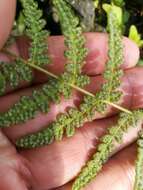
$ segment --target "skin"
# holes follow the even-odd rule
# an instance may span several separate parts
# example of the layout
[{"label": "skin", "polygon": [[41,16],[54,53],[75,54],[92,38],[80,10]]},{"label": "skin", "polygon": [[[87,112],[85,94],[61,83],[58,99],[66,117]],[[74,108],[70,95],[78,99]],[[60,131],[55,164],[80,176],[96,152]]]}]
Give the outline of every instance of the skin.
[{"label": "skin", "polygon": [[[51,189],[62,190],[67,190],[71,189],[71,182],[76,176],[86,162],[94,152],[99,139],[106,132],[106,128],[116,123],[117,116],[111,117],[115,114],[115,110],[110,113],[110,117],[99,120],[96,120],[90,123],[86,123],[82,128],[78,130],[75,136],[69,139],[65,138],[60,142],[56,142],[50,145],[31,150],[17,150],[12,142],[20,136],[33,132],[40,129],[48,123],[49,119],[53,120],[57,114],[64,110],[68,106],[74,106],[76,99],[76,105],[83,97],[74,91],[74,95],[67,103],[62,97],[62,101],[60,105],[51,104],[51,112],[47,115],[38,114],[35,120],[28,121],[27,123],[20,126],[13,126],[13,128],[0,131],[0,169],[1,173],[0,182],[0,189],[5,190],[47,190]],[[116,150],[109,161],[105,165],[102,172],[98,176],[86,189],[89,190],[94,189],[98,189],[102,190],[106,189],[127,190],[132,190],[134,181],[135,172],[134,163],[136,156],[136,146],[131,143],[136,140],[138,131],[142,128],[140,122],[136,128],[129,130],[129,133],[124,136],[123,146],[117,145]],[[122,67],[125,71],[125,75],[122,80],[122,88],[124,95],[124,97],[120,103],[125,103],[123,104],[130,108],[137,108],[142,107],[143,101],[143,86],[142,82],[143,78],[143,69],[135,67],[139,57],[139,51],[136,45],[125,37],[124,42],[125,47],[124,51],[125,55],[125,60]],[[87,42],[87,46],[89,49],[89,54],[87,58],[87,63],[82,71],[91,77],[91,83],[87,88],[93,92],[97,91],[103,81],[101,76],[99,76],[104,70],[107,59],[107,35],[91,33],[92,34],[86,34]],[[12,26],[13,15],[15,14],[15,0],[2,0],[0,3],[0,23],[2,23],[0,30],[0,47],[2,47],[9,33]],[[61,73],[63,70],[63,64],[65,61],[62,55],[64,50],[63,37],[51,37],[49,40],[49,51],[53,61],[53,65],[48,67],[48,69],[57,74]],[[33,88],[28,84],[24,84],[18,87],[17,92],[12,92],[11,89],[8,89],[11,93],[0,98],[0,112],[5,111],[14,103],[17,101],[22,94],[30,94]],[[19,54],[26,58],[28,42],[24,39],[20,39],[18,42],[12,45],[11,50],[18,54]],[[39,88],[39,83],[45,82],[48,78],[36,72],[36,79],[34,82],[35,87]],[[7,56],[1,53],[0,56],[0,60],[10,60]],[[3,18],[9,19],[3,23]],[[23,85],[26,87],[21,90]],[[57,48],[56,43],[59,47]]]}]

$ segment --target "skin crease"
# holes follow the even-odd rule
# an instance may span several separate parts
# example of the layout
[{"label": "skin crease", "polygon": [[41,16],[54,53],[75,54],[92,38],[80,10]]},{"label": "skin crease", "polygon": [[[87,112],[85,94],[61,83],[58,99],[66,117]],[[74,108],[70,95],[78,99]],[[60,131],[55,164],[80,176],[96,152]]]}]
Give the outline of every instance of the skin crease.
[{"label": "skin crease", "polygon": [[[95,150],[99,137],[104,134],[108,126],[111,126],[116,120],[116,118],[109,118],[91,122],[84,125],[84,127],[77,131],[76,135],[72,138],[68,139],[66,138],[61,142],[56,142],[51,145],[31,150],[16,150],[13,144],[8,139],[5,132],[0,131],[0,190],[48,190],[52,188],[58,189],[59,185],[64,190],[70,189],[70,185],[64,187],[63,185],[72,180],[79,172],[87,160]],[[116,190],[133,190],[134,172],[135,146],[131,145],[130,147],[113,156],[105,166],[103,171],[99,175],[97,179],[90,184],[91,185],[85,189],[98,189],[102,190],[108,187]],[[104,67],[107,57],[107,35],[99,34],[92,34],[94,33],[86,35],[91,50],[87,59],[87,66],[83,69],[90,75],[100,74],[104,69]],[[127,85],[133,84],[130,88],[130,93],[133,97],[133,101],[132,107],[142,107],[142,93],[143,89],[142,85],[142,81],[143,70],[138,68],[134,68],[125,72],[128,80]],[[0,3],[0,18],[2,25],[0,28],[0,46],[2,47],[7,35],[12,27],[12,23],[5,20],[3,24],[3,18],[8,18],[9,13],[11,15],[10,20],[13,19],[15,3],[15,1],[1,0]],[[139,52],[137,47],[133,43],[126,39],[125,60],[126,66],[123,68],[129,68],[135,66],[139,57]],[[12,102],[16,101],[20,93],[29,93],[30,89],[26,89],[13,94],[7,95],[1,98],[0,99],[1,105],[0,109],[6,110]],[[137,127],[130,131],[126,137],[124,137],[124,145],[117,147],[116,151],[126,146],[136,139],[137,134],[141,126],[139,123]],[[48,51],[55,52],[55,47],[52,51],[52,45],[54,46],[57,40],[59,40],[59,46],[63,46],[63,38],[59,37],[55,38],[53,37],[48,40],[51,41],[51,49]],[[55,66],[63,59],[61,56],[61,60],[58,58],[51,68],[57,73],[60,71]],[[18,53],[18,45],[13,45],[12,50]],[[40,73],[37,81],[34,82],[36,83],[42,82],[41,77]],[[2,53],[0,60],[7,59]],[[10,131],[8,136],[12,139],[13,134]],[[56,57],[60,57],[58,50],[56,53]],[[43,120],[45,116],[39,118],[39,120]],[[28,126],[27,123],[25,126],[25,131]],[[62,47],[59,53],[63,52]],[[95,64],[97,68],[94,68]],[[98,57],[96,62],[96,57]],[[13,4],[9,5],[13,2]]]}]

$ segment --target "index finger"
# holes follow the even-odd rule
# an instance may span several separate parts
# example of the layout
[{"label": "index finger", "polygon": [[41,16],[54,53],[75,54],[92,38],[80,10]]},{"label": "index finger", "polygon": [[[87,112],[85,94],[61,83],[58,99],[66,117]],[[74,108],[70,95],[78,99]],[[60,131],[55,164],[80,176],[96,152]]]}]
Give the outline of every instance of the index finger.
[{"label": "index finger", "polygon": [[16,0],[1,0],[0,3],[0,50],[6,41],[10,33],[13,23],[15,15],[16,4]]},{"label": "index finger", "polygon": [[[86,43],[86,47],[88,50],[88,55],[86,59],[86,62],[82,70],[84,74],[86,74],[90,76],[94,76],[100,74],[102,74],[105,69],[105,66],[108,59],[108,35],[104,33],[87,33],[86,35],[85,33]],[[65,64],[67,61],[64,56],[65,47],[64,40],[63,36],[52,36],[48,38],[48,42],[49,50],[48,49],[49,56],[51,60],[51,64],[44,67],[44,69],[45,69],[57,75],[59,75],[63,73]],[[124,53],[124,61],[122,65],[123,70],[128,69],[133,67],[137,64],[139,57],[139,49],[136,44],[132,41],[125,37],[123,37]],[[16,43],[11,46],[10,51],[17,55],[19,55],[26,59],[27,59],[28,55],[28,51],[29,43],[24,37],[19,39]],[[47,80],[47,75],[37,71],[33,73],[34,77],[33,81],[35,84],[40,83],[46,82]],[[31,85],[26,82],[23,81],[17,88],[18,88]],[[8,59],[5,55],[1,53],[0,56],[0,60],[4,61]],[[12,89],[7,89],[7,91],[12,91]]]}]

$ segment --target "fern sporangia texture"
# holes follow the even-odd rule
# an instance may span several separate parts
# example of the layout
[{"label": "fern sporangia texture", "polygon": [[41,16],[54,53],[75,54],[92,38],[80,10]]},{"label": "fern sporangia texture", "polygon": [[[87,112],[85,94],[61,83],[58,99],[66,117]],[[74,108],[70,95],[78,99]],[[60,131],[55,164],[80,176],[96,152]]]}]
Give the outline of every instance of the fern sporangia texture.
[{"label": "fern sporangia texture", "polygon": [[64,75],[60,76],[61,84],[63,84],[61,90],[65,96],[65,98],[69,96],[72,89],[71,86],[68,86],[67,83],[74,85],[75,85],[82,88],[83,87],[90,82],[87,76],[81,74],[81,71],[84,64],[87,53],[87,49],[83,46],[85,46],[85,39],[83,35],[82,34],[82,30],[80,26],[79,25],[79,21],[78,17],[75,17],[75,15],[71,8],[65,1],[61,0],[54,0],[52,1],[54,6],[57,11],[61,25],[62,32],[65,38],[65,44],[67,48],[65,52],[65,57],[67,58],[67,62],[65,66],[65,70]]},{"label": "fern sporangia texture", "polygon": [[[40,89],[36,90],[33,91],[31,96],[22,96],[19,101],[6,112],[0,114],[0,126],[1,128],[10,127],[17,124],[26,122],[27,121],[30,119],[32,119],[37,115],[37,111],[42,111],[40,112],[47,113],[49,110],[49,105],[50,101],[53,101],[58,103],[60,100],[59,94],[58,87],[55,81],[54,80],[50,80],[50,84],[46,84],[41,87]],[[53,84],[54,86],[56,88],[53,88]]]},{"label": "fern sporangia texture", "polygon": [[13,88],[17,87],[18,86],[20,82],[25,81],[29,82],[32,81],[33,75],[31,68],[27,65],[20,59],[16,59],[13,63],[10,63],[0,62],[0,67],[1,71],[0,74],[1,80],[0,91],[0,95],[1,95],[6,91],[6,87],[8,84]]},{"label": "fern sporangia texture", "polygon": [[33,0],[20,0],[23,8],[23,14],[25,18],[24,21],[25,21],[26,31],[27,36],[29,37],[31,41],[31,45],[29,49],[30,59],[29,57],[29,62],[35,64],[39,66],[44,66],[44,65],[49,63],[49,58],[47,53],[48,49],[47,42],[47,37],[49,36],[49,32],[48,31],[44,29],[46,24],[45,20],[43,19],[42,18],[42,12],[38,7],[38,3]]},{"label": "fern sporangia texture", "polygon": [[[33,90],[29,96],[22,96],[17,103],[12,106],[9,110],[3,113],[0,113],[0,128],[11,127],[17,124],[24,123],[36,117],[38,112],[46,113],[50,110],[50,102],[59,103],[62,95],[66,98],[72,97],[72,89],[75,89],[84,94],[83,100],[78,107],[70,108],[63,114],[59,114],[56,119],[42,130],[36,133],[25,136],[17,140],[16,143],[17,147],[26,148],[34,148],[53,143],[51,142],[62,140],[64,136],[71,137],[75,134],[77,128],[79,128],[83,126],[85,122],[89,122],[94,120],[97,112],[103,115],[111,105],[120,110],[119,118],[116,124],[108,129],[106,134],[102,137],[94,155],[93,155],[91,160],[87,163],[73,183],[72,190],[79,190],[83,188],[94,178],[95,178],[109,158],[115,150],[117,144],[121,144],[124,134],[127,133],[130,128],[142,123],[143,117],[143,111],[142,109],[130,111],[117,105],[122,97],[122,91],[120,89],[123,73],[121,66],[124,60],[122,38],[122,9],[113,4],[113,0],[111,4],[103,4],[103,8],[107,15],[107,29],[109,33],[109,38],[108,43],[109,47],[108,54],[108,59],[103,76],[105,81],[100,90],[95,95],[83,89],[90,82],[89,77],[82,73],[82,68],[84,65],[88,50],[85,46],[86,41],[81,29],[80,22],[76,14],[68,2],[64,0],[52,0],[51,6],[52,5],[56,11],[60,24],[62,33],[64,36],[64,42],[66,47],[65,54],[66,61],[65,66],[65,70],[62,74],[58,76],[44,69],[45,64],[52,63],[48,55],[48,49],[47,38],[50,34],[46,29],[46,22],[42,16],[43,14],[39,7],[37,2],[33,0],[20,0],[22,7],[22,11],[24,22],[26,28],[25,33],[29,39],[30,43],[29,52],[29,58],[24,61],[21,57],[17,57],[14,55],[10,55],[15,57],[13,63],[0,62],[0,95],[4,94],[8,85],[14,88],[18,86],[21,81],[25,81],[30,82],[34,78],[33,69],[36,69],[48,75],[48,82],[37,89]],[[138,153],[136,163],[136,174],[134,190],[143,190],[143,131],[141,131],[137,142],[138,146]]]},{"label": "fern sporangia texture", "polygon": [[[95,117],[95,112],[103,113],[106,111],[107,105],[104,100],[108,102],[110,102],[110,101],[114,103],[119,101],[122,93],[116,89],[121,85],[121,83],[120,79],[123,74],[123,73],[120,68],[120,66],[123,62],[123,49],[121,32],[120,28],[120,24],[118,23],[118,19],[116,19],[116,16],[112,10],[112,8],[109,9],[111,9],[108,14],[108,26],[110,31],[109,42],[109,60],[107,64],[106,69],[104,73],[104,77],[107,82],[104,84],[100,92],[99,92],[94,96],[89,96],[87,94],[84,98],[84,102],[81,104],[79,109],[77,108],[72,108],[65,114],[63,114],[57,118],[58,119],[47,127],[50,128],[50,135],[48,134],[49,130],[45,129],[42,131],[36,134],[30,135],[18,140],[17,143],[18,146],[28,148],[32,148],[43,145],[49,143],[49,138],[46,138],[46,136],[51,136],[51,131],[53,131],[53,135],[52,140],[61,140],[63,137],[65,131],[68,137],[73,136],[76,128],[82,127],[84,123],[88,121],[92,121]],[[41,142],[40,140],[43,135],[43,139]],[[48,139],[47,143],[46,139]],[[52,142],[51,139],[50,142]]]}]

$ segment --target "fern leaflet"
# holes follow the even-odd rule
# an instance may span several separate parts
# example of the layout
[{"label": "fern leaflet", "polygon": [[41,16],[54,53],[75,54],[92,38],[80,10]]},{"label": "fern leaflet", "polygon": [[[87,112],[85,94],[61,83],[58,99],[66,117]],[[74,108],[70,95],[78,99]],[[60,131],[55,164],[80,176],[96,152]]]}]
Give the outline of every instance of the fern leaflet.
[{"label": "fern leaflet", "polygon": [[0,62],[1,76],[4,79],[0,81],[4,81],[3,82],[1,85],[0,89],[1,95],[5,92],[6,88],[7,83],[8,84],[13,88],[17,87],[18,86],[20,82],[25,81],[29,82],[32,81],[33,75],[31,68],[27,65],[20,59],[17,58],[14,62],[9,64],[10,63]]},{"label": "fern leaflet", "polygon": [[101,138],[101,142],[98,147],[97,150],[97,152],[93,155],[92,160],[89,161],[83,169],[78,177],[75,181],[73,185],[72,190],[79,190],[87,185],[92,179],[96,177],[99,172],[102,168],[104,163],[108,160],[111,154],[115,149],[115,142],[120,143],[122,142],[122,138],[125,132],[126,133],[130,127],[136,127],[138,123],[142,121],[143,113],[143,111],[141,110],[136,110],[138,111],[134,111],[132,114],[122,113],[120,115],[117,125],[112,127],[108,129],[108,133],[104,136]]},{"label": "fern leaflet", "polygon": [[[43,87],[42,88],[38,90],[34,90],[31,96],[23,96],[21,97],[19,102],[18,102],[11,108],[6,112],[0,114],[0,127],[2,128],[9,127],[16,124],[23,123],[30,119],[33,119],[36,115],[38,110],[39,110],[44,113],[47,113],[49,110],[49,105],[50,101],[59,102],[60,100],[57,81],[53,80],[50,80],[48,84],[43,85]],[[54,85],[54,89],[53,87]]]},{"label": "fern leaflet", "polygon": [[21,0],[21,1],[23,8],[23,14],[25,18],[26,33],[28,37],[32,40],[31,45],[30,49],[29,47],[30,55],[29,62],[36,64],[41,67],[44,65],[49,63],[49,60],[47,52],[48,48],[47,42],[47,38],[49,35],[49,33],[44,29],[46,24],[45,20],[41,18],[42,16],[42,12],[39,8],[38,10],[38,3],[33,0]]},{"label": "fern leaflet", "polygon": [[77,25],[79,25],[79,21],[78,17],[76,17],[70,6],[63,0],[53,0],[53,3],[57,11],[59,18],[61,24],[62,32],[65,38],[65,44],[67,48],[66,52],[65,50],[65,55],[67,59],[67,62],[65,66],[65,70],[66,70],[63,75],[62,74],[60,78],[61,82],[61,90],[67,98],[69,96],[72,88],[68,85],[67,84],[67,83],[75,85],[81,88],[85,86],[85,85],[89,83],[89,78],[86,76],[81,74],[81,70],[85,62],[85,58],[87,55],[87,49],[83,46],[85,46],[85,39],[83,35],[82,34],[82,30],[80,26]]}]

